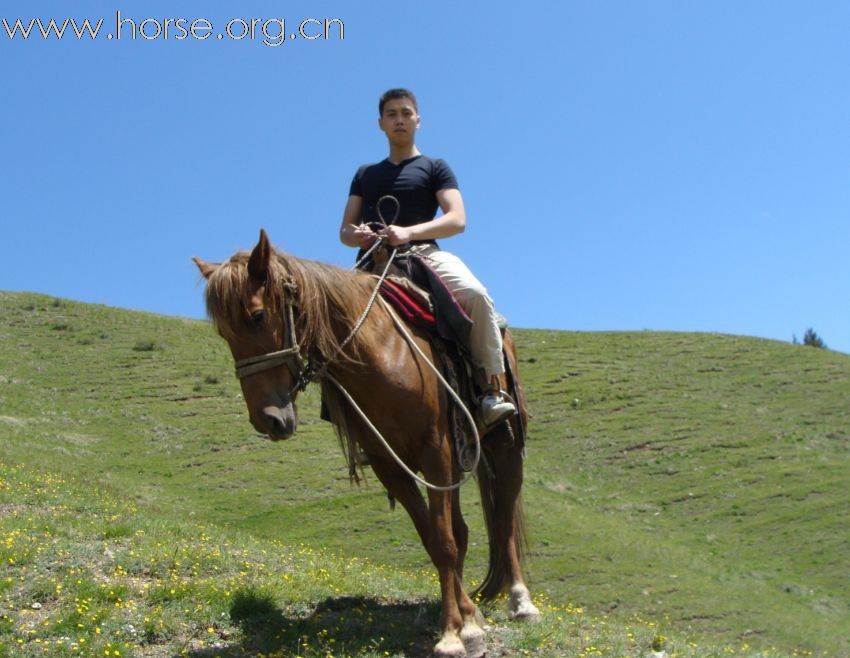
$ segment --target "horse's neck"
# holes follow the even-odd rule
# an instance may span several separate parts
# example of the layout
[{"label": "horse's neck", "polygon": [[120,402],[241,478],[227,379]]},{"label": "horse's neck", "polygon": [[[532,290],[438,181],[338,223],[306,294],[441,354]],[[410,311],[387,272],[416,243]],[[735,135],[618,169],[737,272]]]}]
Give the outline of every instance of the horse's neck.
[{"label": "horse's neck", "polygon": [[[381,324],[380,300],[371,298],[375,287],[364,286],[359,273],[339,269],[327,264],[299,261],[298,275],[295,280],[301,294],[316,298],[308,300],[302,297],[300,306],[308,317],[306,322],[311,328],[309,332],[319,344],[306,346],[320,349],[323,357],[332,361],[336,355],[326,353],[329,347],[334,351],[333,344],[340,345],[350,354],[355,342],[360,360],[374,362],[373,346],[376,342],[376,332],[383,332],[384,328]],[[316,304],[317,299],[322,303]]]}]

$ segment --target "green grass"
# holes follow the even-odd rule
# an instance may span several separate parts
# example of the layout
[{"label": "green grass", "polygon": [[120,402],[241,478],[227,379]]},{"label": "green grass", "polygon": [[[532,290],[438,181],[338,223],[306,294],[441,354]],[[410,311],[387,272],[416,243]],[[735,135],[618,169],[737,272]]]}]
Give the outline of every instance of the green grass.
[{"label": "green grass", "polygon": [[[437,588],[431,568],[405,514],[388,512],[385,495],[373,476],[361,489],[352,488],[330,428],[317,419],[318,399],[312,387],[300,401],[301,425],[295,438],[282,444],[267,443],[251,431],[226,347],[206,323],[125,311],[28,294],[0,293],[0,460],[3,464],[1,564],[16,561],[0,579],[0,655],[104,655],[107,641],[123,655],[297,655],[424,655],[435,640]],[[533,413],[524,494],[531,535],[530,584],[549,614],[543,624],[525,629],[506,624],[501,606],[491,608],[493,654],[643,656],[660,633],[671,656],[850,654],[850,535],[847,530],[850,438],[850,357],[832,352],[762,340],[709,334],[587,333],[519,330],[520,365]],[[474,489],[463,493],[473,543],[465,573],[472,578],[483,576],[486,545]],[[56,645],[79,625],[88,645]],[[290,587],[283,575],[301,573],[305,561],[314,565]]]},{"label": "green grass", "polygon": [[[429,655],[439,611],[436,601],[421,594],[437,588],[433,572],[400,570],[356,557],[344,558],[302,545],[294,547],[275,540],[259,540],[240,532],[201,524],[162,519],[83,480],[0,461],[0,537],[4,570],[0,595],[0,655],[26,658],[40,656],[302,656],[306,657],[355,656],[367,658]],[[665,625],[635,617],[615,622],[567,604],[557,604],[537,597],[546,618],[537,625],[508,625],[502,602],[484,608],[490,628],[489,641],[492,655],[577,656],[642,656],[653,646],[683,657],[740,655],[783,656],[777,649],[753,653],[746,644],[716,648],[666,634]],[[105,532],[118,518],[129,533],[116,537]]]}]

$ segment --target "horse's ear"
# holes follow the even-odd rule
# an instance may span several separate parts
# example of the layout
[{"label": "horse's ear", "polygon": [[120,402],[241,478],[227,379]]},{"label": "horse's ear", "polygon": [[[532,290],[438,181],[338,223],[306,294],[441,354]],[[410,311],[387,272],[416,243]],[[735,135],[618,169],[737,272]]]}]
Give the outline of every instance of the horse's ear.
[{"label": "horse's ear", "polygon": [[197,257],[191,258],[198,268],[201,274],[205,279],[209,279],[209,278],[216,269],[217,265],[215,264],[208,263]]},{"label": "horse's ear", "polygon": [[266,282],[271,254],[271,246],[267,235],[264,229],[261,229],[260,234],[259,241],[251,253],[248,264],[248,271],[251,278],[258,282]]}]

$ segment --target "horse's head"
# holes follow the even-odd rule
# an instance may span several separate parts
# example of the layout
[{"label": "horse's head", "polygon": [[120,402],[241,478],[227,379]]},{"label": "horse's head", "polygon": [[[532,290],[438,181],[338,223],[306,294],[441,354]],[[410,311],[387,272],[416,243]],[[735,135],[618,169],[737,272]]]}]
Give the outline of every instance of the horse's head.
[{"label": "horse's head", "polygon": [[294,287],[283,267],[277,260],[265,231],[261,231],[259,241],[251,253],[238,253],[228,261],[218,265],[207,263],[197,258],[193,260],[207,281],[206,290],[207,311],[221,336],[227,341],[236,364],[251,423],[256,430],[275,440],[287,439],[294,433],[297,423],[297,410],[294,403],[297,368],[292,365],[298,358],[297,346],[287,345],[293,335],[291,306]]}]

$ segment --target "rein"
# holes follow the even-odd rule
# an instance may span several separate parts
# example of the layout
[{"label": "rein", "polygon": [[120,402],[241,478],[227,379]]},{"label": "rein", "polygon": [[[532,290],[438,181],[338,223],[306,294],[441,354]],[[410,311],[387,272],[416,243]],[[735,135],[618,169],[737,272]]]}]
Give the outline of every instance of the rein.
[{"label": "rein", "polygon": [[[338,356],[351,341],[362,326],[373,306],[398,250],[394,249],[388,260],[387,265],[380,276],[364,311],[348,335],[339,346],[335,354],[318,367],[311,362],[301,351],[295,330],[294,311],[295,304],[291,300],[297,292],[297,283],[291,279],[283,284],[289,293],[284,303],[286,316],[284,321],[285,333],[283,349],[265,354],[236,361],[235,366],[235,374],[240,380],[246,377],[284,364],[288,367],[296,382],[289,394],[296,390],[303,391],[309,383],[326,374],[327,368],[331,361]],[[386,194],[377,201],[376,208],[380,222],[386,228],[396,221],[400,212],[400,204],[396,197]],[[388,225],[382,214],[381,203],[387,199],[395,202],[395,212]],[[383,235],[376,241],[356,264],[353,269],[357,269],[362,262],[377,248],[385,242]]]},{"label": "rein", "polygon": [[[290,396],[296,391],[303,391],[309,383],[320,378],[326,378],[338,389],[400,467],[413,479],[427,488],[436,491],[450,491],[458,489],[468,481],[476,470],[481,456],[480,439],[475,421],[465,404],[415,342],[393,309],[381,298],[381,303],[405,339],[431,369],[465,414],[474,435],[476,449],[472,467],[457,483],[446,486],[434,485],[414,473],[396,453],[349,393],[328,371],[330,364],[354,338],[374,306],[382,286],[399,250],[394,248],[383,271],[377,279],[376,285],[362,314],[347,336],[338,347],[335,354],[318,366],[303,354],[299,345],[295,328],[294,311],[296,304],[292,300],[297,292],[297,284],[292,278],[283,284],[289,294],[285,297],[284,340],[284,349],[235,361],[235,375],[241,380],[247,377],[285,364],[290,371],[295,382],[290,392]],[[395,213],[389,225],[395,223],[400,211],[400,204],[394,196],[384,195],[376,204],[378,215],[382,224],[387,227],[380,208],[381,201],[392,199],[396,205]],[[382,235],[374,243],[354,267],[355,270],[385,239]]]}]

